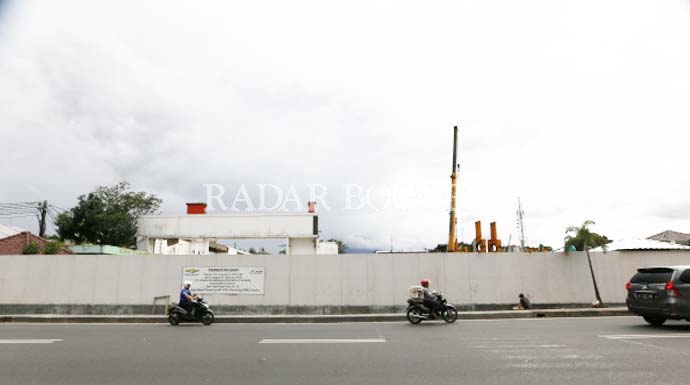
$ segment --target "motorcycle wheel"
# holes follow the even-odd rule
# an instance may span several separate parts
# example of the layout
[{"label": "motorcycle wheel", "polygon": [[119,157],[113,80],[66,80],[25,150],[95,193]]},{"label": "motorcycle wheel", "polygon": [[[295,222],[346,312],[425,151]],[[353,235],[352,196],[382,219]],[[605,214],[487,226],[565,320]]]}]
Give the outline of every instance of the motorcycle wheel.
[{"label": "motorcycle wheel", "polygon": [[170,325],[175,326],[179,325],[180,321],[180,316],[177,312],[173,312],[168,315],[168,321]]},{"label": "motorcycle wheel", "polygon": [[453,323],[457,320],[458,316],[457,310],[452,308],[446,308],[443,312],[442,316],[445,322],[448,323]]},{"label": "motorcycle wheel", "polygon": [[201,321],[203,325],[207,326],[212,324],[214,320],[214,315],[211,313],[206,313],[201,317]]},{"label": "motorcycle wheel", "polygon": [[407,311],[407,315],[406,316],[408,321],[412,324],[417,324],[421,323],[422,319],[421,317],[421,313],[416,307],[412,307]]}]

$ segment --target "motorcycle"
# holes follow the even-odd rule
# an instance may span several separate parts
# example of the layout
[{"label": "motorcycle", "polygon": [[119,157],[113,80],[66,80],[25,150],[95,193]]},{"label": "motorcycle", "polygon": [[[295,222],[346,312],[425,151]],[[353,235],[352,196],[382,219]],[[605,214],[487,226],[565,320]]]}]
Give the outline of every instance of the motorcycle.
[{"label": "motorcycle", "polygon": [[193,312],[191,313],[174,302],[168,307],[168,321],[171,325],[175,326],[183,322],[200,322],[206,326],[211,325],[214,321],[214,315],[208,304],[200,297],[196,297],[196,301],[192,302]]},{"label": "motorcycle", "polygon": [[423,297],[414,287],[409,290],[416,293],[407,301],[409,306],[406,311],[407,320],[412,324],[418,324],[425,320],[433,320],[439,317],[447,323],[452,323],[456,321],[458,317],[458,313],[456,309],[453,305],[448,303],[444,296],[439,292],[433,292],[439,305],[437,312],[432,312],[424,303]]}]

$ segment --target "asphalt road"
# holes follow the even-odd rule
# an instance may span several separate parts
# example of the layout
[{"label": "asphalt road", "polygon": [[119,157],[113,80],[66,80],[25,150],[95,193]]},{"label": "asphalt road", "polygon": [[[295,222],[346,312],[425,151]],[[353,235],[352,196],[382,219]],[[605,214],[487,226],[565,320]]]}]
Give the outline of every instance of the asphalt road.
[{"label": "asphalt road", "polygon": [[461,321],[454,324],[430,323],[414,326],[403,323],[293,324],[221,324],[208,327],[193,325],[171,327],[166,325],[16,324],[0,325],[0,385],[56,384],[82,385],[103,384],[274,384],[278,385],[373,384],[617,384],[625,385],[656,383],[686,385],[690,382],[690,322],[675,322],[659,329],[646,325],[636,317],[609,317],[603,318],[542,319]]}]

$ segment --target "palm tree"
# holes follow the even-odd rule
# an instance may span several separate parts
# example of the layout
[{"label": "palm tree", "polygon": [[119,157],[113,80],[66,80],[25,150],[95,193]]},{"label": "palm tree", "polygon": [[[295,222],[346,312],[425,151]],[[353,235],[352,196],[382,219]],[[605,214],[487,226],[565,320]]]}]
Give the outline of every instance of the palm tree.
[{"label": "palm tree", "polygon": [[594,289],[597,302],[597,307],[604,307],[604,304],[601,298],[592,264],[589,248],[595,243],[598,243],[597,239],[602,237],[597,234],[590,231],[588,227],[595,224],[592,220],[587,220],[580,226],[571,226],[567,228],[565,240],[566,250],[569,245],[573,245],[577,249],[586,251],[586,253]]}]

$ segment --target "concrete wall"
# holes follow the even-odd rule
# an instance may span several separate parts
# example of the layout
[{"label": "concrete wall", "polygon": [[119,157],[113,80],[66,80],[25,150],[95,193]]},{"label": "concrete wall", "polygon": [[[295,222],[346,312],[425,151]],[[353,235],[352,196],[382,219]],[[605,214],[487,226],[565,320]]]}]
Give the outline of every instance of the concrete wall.
[{"label": "concrete wall", "polygon": [[[108,305],[151,305],[154,296],[171,295],[174,299],[179,291],[182,266],[266,266],[265,295],[259,296],[207,295],[212,305],[319,306],[348,306],[385,307],[404,305],[409,287],[425,277],[431,279],[433,287],[442,290],[453,303],[470,305],[515,304],[518,292],[525,292],[537,304],[590,303],[594,297],[587,261],[583,253],[535,253],[531,254],[509,253],[483,254],[464,253],[454,254],[419,254],[268,255],[207,255],[185,256],[161,255],[0,255],[0,305],[35,304]],[[623,303],[625,298],[624,284],[639,266],[671,264],[690,264],[690,252],[624,252],[592,253],[593,261],[604,302]]]},{"label": "concrete wall", "polygon": [[313,238],[288,238],[287,241],[286,253],[290,255],[313,255],[317,253],[317,239],[312,237]]}]

